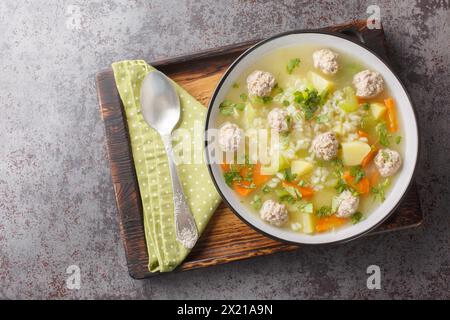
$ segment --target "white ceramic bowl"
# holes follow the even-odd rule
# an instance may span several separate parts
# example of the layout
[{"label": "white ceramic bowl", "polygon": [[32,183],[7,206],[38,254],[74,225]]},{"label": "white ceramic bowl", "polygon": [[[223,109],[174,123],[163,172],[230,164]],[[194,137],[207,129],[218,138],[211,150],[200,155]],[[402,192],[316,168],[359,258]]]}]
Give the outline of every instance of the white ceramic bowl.
[{"label": "white ceramic bowl", "polygon": [[[214,128],[219,110],[219,105],[223,100],[238,76],[266,54],[283,47],[305,44],[312,44],[329,48],[334,48],[339,51],[354,56],[363,61],[370,69],[378,71],[382,75],[398,106],[398,116],[401,120],[403,135],[402,141],[404,145],[403,164],[395,183],[392,187],[386,200],[363,220],[359,223],[336,231],[322,234],[309,235],[275,227],[268,224],[261,220],[259,216],[249,210],[226,184],[218,164],[209,164],[210,173],[215,184],[223,199],[240,218],[257,230],[276,239],[298,244],[318,244],[333,243],[351,240],[360,236],[381,224],[396,208],[405,194],[412,180],[417,162],[419,142],[417,122],[411,101],[403,85],[387,64],[371,51],[359,43],[345,36],[338,34],[323,32],[297,31],[290,33],[278,35],[257,44],[241,55],[230,67],[219,82],[209,105],[206,125],[206,129]],[[208,164],[210,162],[206,154]]]}]

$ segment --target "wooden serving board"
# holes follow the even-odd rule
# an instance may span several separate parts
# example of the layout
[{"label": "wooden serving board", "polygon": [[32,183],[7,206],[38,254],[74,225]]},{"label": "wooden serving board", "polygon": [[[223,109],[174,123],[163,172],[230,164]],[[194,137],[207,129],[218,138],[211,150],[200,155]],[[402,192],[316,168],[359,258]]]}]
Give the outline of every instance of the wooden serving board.
[{"label": "wooden serving board", "polygon": [[[116,88],[112,68],[98,73],[96,79],[101,114],[105,124],[109,160],[119,214],[121,237],[124,243],[129,271],[131,277],[139,279],[155,275],[147,270],[148,259],[143,224],[141,199],[132,157],[127,126],[123,106]],[[262,235],[254,230],[235,216],[223,202],[213,216],[208,226],[195,247],[185,261],[177,270],[182,271],[206,267],[282,251],[297,250],[298,246],[279,242]],[[206,106],[217,83],[229,65],[245,50],[258,41],[252,41],[207,51],[196,54],[163,60],[151,63],[182,86],[193,96]],[[370,234],[373,234],[418,226],[423,221],[416,185],[412,184],[402,204],[390,218]],[[383,30],[367,30],[365,21],[358,21],[349,24],[326,28],[325,30],[344,33],[356,37],[386,60],[388,56],[386,48]]]}]

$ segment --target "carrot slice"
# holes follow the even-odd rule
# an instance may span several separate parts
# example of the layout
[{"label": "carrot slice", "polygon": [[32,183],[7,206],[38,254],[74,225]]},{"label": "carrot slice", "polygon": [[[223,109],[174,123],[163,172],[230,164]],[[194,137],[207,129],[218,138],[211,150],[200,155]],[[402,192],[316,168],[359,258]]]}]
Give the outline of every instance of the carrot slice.
[{"label": "carrot slice", "polygon": [[374,171],[370,177],[370,184],[371,186],[375,186],[378,182],[379,175],[377,171]]},{"label": "carrot slice", "polygon": [[230,165],[226,163],[223,163],[219,165],[221,166],[221,167],[224,172],[228,172],[230,169]]},{"label": "carrot slice", "polygon": [[248,181],[240,181],[242,182],[238,182],[234,183],[233,188],[238,194],[244,197],[248,196],[253,190],[254,192],[254,188],[250,188],[251,183]]},{"label": "carrot slice", "polygon": [[337,227],[338,227],[348,222],[348,218],[340,218],[333,215],[333,216],[321,218],[316,221],[316,227],[315,225],[316,232],[325,232]]},{"label": "carrot slice", "polygon": [[348,170],[344,172],[343,177],[343,178],[347,183],[349,185],[359,193],[363,195],[369,193],[370,189],[370,182],[368,178],[367,177],[363,177],[358,183],[355,183],[355,178],[351,175],[349,171]]},{"label": "carrot slice", "polygon": [[304,198],[309,198],[313,197],[314,193],[314,189],[310,187],[302,187],[295,183],[287,182],[288,181],[284,181],[282,182],[283,186],[288,186],[296,188],[301,194],[303,199]]},{"label": "carrot slice", "polygon": [[369,193],[370,189],[370,182],[368,178],[366,177],[364,177],[358,182],[356,186],[357,190],[360,194],[365,194]]},{"label": "carrot slice", "polygon": [[369,134],[367,132],[360,130],[358,130],[358,133],[359,137],[364,137],[368,139],[369,139]]},{"label": "carrot slice", "polygon": [[387,109],[386,118],[387,126],[389,131],[392,132],[396,132],[398,129],[398,124],[397,117],[396,113],[395,102],[392,98],[389,98],[384,100],[385,105]]},{"label": "carrot slice", "polygon": [[253,170],[253,174],[252,179],[253,177],[253,183],[258,187],[262,185],[268,181],[272,176],[270,175],[262,175],[261,172],[261,165],[262,164],[258,163],[254,166]]},{"label": "carrot slice", "polygon": [[361,163],[361,166],[364,168],[366,168],[374,158],[378,151],[378,149],[376,148],[372,148],[372,149],[364,158]]}]

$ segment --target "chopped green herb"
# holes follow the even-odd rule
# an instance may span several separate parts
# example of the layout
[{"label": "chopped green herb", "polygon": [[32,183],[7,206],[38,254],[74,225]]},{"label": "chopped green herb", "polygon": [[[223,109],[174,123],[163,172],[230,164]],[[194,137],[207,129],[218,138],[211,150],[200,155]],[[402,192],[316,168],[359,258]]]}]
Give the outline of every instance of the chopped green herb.
[{"label": "chopped green herb", "polygon": [[313,118],[314,114],[318,109],[322,101],[321,97],[318,94],[317,90],[312,90],[306,89],[303,91],[298,91],[294,92],[294,101],[302,108],[306,120],[309,120]]},{"label": "chopped green herb", "polygon": [[288,182],[293,182],[296,178],[297,175],[296,174],[292,174],[291,169],[292,168],[286,168],[283,173],[284,175],[284,179]]},{"label": "chopped green herb", "polygon": [[302,199],[302,195],[300,191],[296,188],[292,186],[285,186],[284,189],[295,199]]},{"label": "chopped green herb", "polygon": [[361,166],[355,166],[350,168],[350,173],[355,179],[354,183],[359,183],[364,176],[365,176],[365,172],[362,168]]},{"label": "chopped green herb", "polygon": [[397,136],[395,139],[395,141],[397,145],[401,143],[402,137],[401,136]]},{"label": "chopped green herb", "polygon": [[389,159],[389,155],[388,152],[387,152],[384,150],[381,151],[382,158],[386,161],[390,160]]},{"label": "chopped green herb", "polygon": [[335,186],[335,188],[338,193],[342,193],[344,191],[348,189],[348,186],[345,181],[341,178],[339,178]]},{"label": "chopped green herb", "polygon": [[367,103],[364,103],[361,105],[362,109],[367,111],[368,110],[370,109],[370,104],[366,102]]},{"label": "chopped green herb", "polygon": [[233,82],[232,88],[236,89],[239,88],[240,84],[239,86],[239,83],[235,82],[234,84]]},{"label": "chopped green herb", "polygon": [[320,115],[315,118],[316,122],[319,123],[327,123],[329,121],[329,117],[327,115],[323,114],[324,115]]},{"label": "chopped green herb", "polygon": [[381,122],[383,123],[379,123],[376,127],[376,130],[380,144],[386,147],[388,147],[390,144],[390,140],[391,136],[389,133],[385,122]]},{"label": "chopped green herb", "polygon": [[306,182],[305,180],[300,180],[298,184],[299,186],[304,187],[305,187],[307,183]]},{"label": "chopped green herb", "polygon": [[224,175],[225,182],[230,186],[235,182],[243,181],[241,180],[243,179],[239,173],[240,172],[232,171],[227,171],[229,172],[225,172]]},{"label": "chopped green herb", "polygon": [[362,220],[363,216],[363,215],[360,211],[356,212],[351,216],[351,220],[353,224],[356,224]]},{"label": "chopped green herb", "polygon": [[235,108],[241,111],[245,109],[245,104],[243,103],[237,103],[236,105],[235,103]]},{"label": "chopped green herb", "polygon": [[255,210],[260,210],[262,206],[262,201],[260,196],[259,195],[255,195],[253,199],[253,201],[251,201],[251,204]]},{"label": "chopped green herb", "polygon": [[316,212],[316,216],[320,218],[331,216],[333,213],[331,209],[331,207],[327,206],[323,206],[318,210]]},{"label": "chopped green herb", "polygon": [[379,199],[382,203],[385,199],[385,193],[390,184],[390,179],[385,179],[384,181],[378,184],[378,185],[371,188],[371,192],[374,196],[374,200],[375,200]]},{"label": "chopped green herb", "polygon": [[244,102],[246,102],[248,98],[248,94],[244,93],[240,94],[240,99]]},{"label": "chopped green herb", "polygon": [[290,204],[295,203],[296,200],[295,199],[287,190],[283,188],[284,189],[279,189],[275,190],[275,192],[278,197],[280,201],[285,202],[292,203]]},{"label": "chopped green herb", "polygon": [[279,86],[278,83],[274,86],[272,93],[273,95],[280,94],[284,92],[284,89]]},{"label": "chopped green herb", "polygon": [[219,106],[219,107],[221,114],[226,115],[231,115],[233,114],[235,109],[239,110],[241,111],[245,109],[245,104],[243,103],[234,103],[229,100],[224,100]]},{"label": "chopped green herb", "polygon": [[262,192],[265,194],[269,193],[273,190],[267,185],[266,185],[262,188]]},{"label": "chopped green herb", "polygon": [[262,97],[262,100],[264,104],[268,104],[272,102],[273,98],[270,96],[265,96],[267,97]]},{"label": "chopped green herb", "polygon": [[290,103],[288,100],[284,100],[283,103],[283,105],[287,107],[288,105],[289,107]]},{"label": "chopped green herb", "polygon": [[292,74],[294,70],[294,69],[298,67],[301,61],[299,58],[294,58],[289,61],[286,67],[286,70],[288,74]]}]

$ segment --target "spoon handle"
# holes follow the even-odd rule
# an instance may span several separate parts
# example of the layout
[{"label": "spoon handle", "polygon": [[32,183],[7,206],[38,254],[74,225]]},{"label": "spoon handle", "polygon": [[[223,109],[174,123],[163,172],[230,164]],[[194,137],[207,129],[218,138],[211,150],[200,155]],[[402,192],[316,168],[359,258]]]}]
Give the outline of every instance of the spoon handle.
[{"label": "spoon handle", "polygon": [[189,249],[193,248],[198,238],[198,232],[195,221],[185,197],[179,178],[174,160],[174,155],[172,147],[171,134],[161,136],[163,142],[167,153],[172,184],[174,207],[174,215],[176,231],[176,237],[179,242],[183,244],[183,246]]}]

